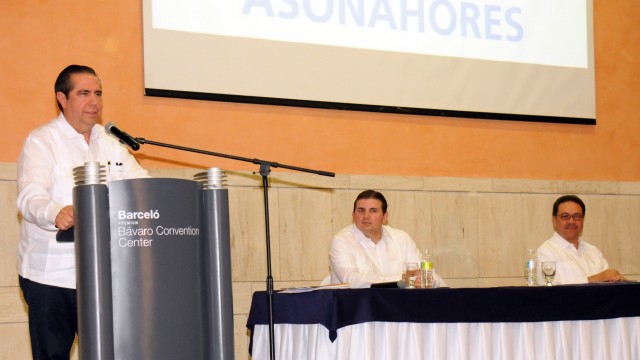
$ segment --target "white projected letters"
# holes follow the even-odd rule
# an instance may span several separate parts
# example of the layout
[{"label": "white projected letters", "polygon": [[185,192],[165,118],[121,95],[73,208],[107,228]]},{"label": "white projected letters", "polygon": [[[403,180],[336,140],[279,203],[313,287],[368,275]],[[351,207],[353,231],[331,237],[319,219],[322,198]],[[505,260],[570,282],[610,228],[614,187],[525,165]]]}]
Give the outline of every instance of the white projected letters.
[{"label": "white projected letters", "polygon": [[218,0],[193,0],[172,4],[167,0],[154,0],[153,27],[162,29],[280,41],[443,56],[582,68],[587,68],[588,57],[586,31],[586,4],[584,0],[478,0],[474,1],[446,0],[245,0],[238,1]]}]

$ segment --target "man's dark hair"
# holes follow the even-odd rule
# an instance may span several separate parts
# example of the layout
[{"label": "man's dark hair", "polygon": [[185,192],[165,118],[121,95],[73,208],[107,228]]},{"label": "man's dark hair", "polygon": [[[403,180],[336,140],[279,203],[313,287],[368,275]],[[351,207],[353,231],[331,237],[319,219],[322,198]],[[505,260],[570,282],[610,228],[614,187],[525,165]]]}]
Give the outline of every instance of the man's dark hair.
[{"label": "man's dark hair", "polygon": [[385,198],[380,192],[373,190],[365,190],[359,194],[354,202],[354,206],[353,211],[355,212],[356,208],[356,204],[358,200],[365,199],[376,199],[380,201],[381,201],[383,214],[387,212],[387,202]]},{"label": "man's dark hair", "polygon": [[[80,73],[84,73],[93,75],[98,79],[96,72],[90,67],[82,65],[69,65],[59,74],[55,82],[55,86],[54,87],[55,93],[61,92],[68,98],[70,90],[73,85],[71,81],[71,75]],[[57,101],[58,107],[61,111],[64,111],[59,101]]]},{"label": "man's dark hair", "polygon": [[560,204],[567,202],[573,202],[579,204],[582,209],[582,214],[586,216],[586,207],[584,203],[578,196],[572,195],[564,195],[559,198],[554,202],[553,206],[552,215],[557,217],[558,213],[558,208]]}]

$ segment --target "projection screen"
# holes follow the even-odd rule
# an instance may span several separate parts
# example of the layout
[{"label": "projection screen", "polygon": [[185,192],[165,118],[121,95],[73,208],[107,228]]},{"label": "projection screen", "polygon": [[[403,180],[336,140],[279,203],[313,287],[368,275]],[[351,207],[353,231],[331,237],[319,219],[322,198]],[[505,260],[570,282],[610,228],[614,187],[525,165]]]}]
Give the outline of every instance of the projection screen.
[{"label": "projection screen", "polygon": [[595,86],[593,48],[593,0],[206,0],[143,0],[145,95],[366,111],[510,120],[595,124]]}]

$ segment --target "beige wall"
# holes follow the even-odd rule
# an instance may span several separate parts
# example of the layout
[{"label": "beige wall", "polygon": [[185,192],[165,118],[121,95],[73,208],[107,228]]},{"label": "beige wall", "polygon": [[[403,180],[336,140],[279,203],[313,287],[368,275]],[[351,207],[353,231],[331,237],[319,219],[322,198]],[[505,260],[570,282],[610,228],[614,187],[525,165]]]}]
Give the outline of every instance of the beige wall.
[{"label": "beige wall", "polygon": [[[613,268],[618,268],[632,279],[640,280],[640,222],[640,182],[616,182],[470,178],[370,176],[364,175],[338,175],[335,179],[309,175],[273,173],[270,178],[270,216],[273,275],[276,289],[292,286],[318,284],[328,273],[327,251],[331,235],[350,223],[353,200],[359,191],[369,188],[381,189],[389,201],[390,225],[409,231],[421,249],[433,248],[436,269],[452,287],[482,287],[523,285],[523,252],[528,247],[536,247],[551,235],[551,205],[560,194],[573,193],[581,195],[589,208],[583,236],[602,250]],[[245,325],[253,291],[265,289],[266,263],[261,181],[259,177],[250,173],[229,171],[229,183],[236,359],[246,359],[248,342]],[[28,329],[25,308],[17,283],[15,254],[18,230],[18,215],[15,206],[15,163],[1,163],[0,168],[0,228],[3,234],[0,240],[0,359],[28,358]],[[157,177],[191,178],[196,169],[152,169],[152,174]]]}]

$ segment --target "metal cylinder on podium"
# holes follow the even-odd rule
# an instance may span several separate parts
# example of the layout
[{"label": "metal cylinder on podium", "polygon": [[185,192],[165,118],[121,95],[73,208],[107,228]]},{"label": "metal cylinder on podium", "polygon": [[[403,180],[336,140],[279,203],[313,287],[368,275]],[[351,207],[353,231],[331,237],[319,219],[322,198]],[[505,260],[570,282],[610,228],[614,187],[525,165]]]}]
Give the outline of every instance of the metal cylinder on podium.
[{"label": "metal cylinder on podium", "polygon": [[234,359],[233,312],[230,239],[229,214],[229,201],[228,192],[224,184],[226,175],[220,168],[211,168],[206,172],[195,174],[194,180],[201,182],[204,188],[203,197],[203,234],[209,241],[204,242],[205,266],[205,283],[209,293],[207,306],[210,310],[209,331],[211,335],[210,352],[212,359]]},{"label": "metal cylinder on podium", "polygon": [[76,268],[76,275],[78,311],[79,354],[81,359],[110,360],[114,358],[110,250],[110,229],[108,199],[108,190],[105,184],[105,167],[96,162],[88,162],[84,165],[74,169],[74,180],[76,185],[73,190],[75,224],[74,229]]}]

